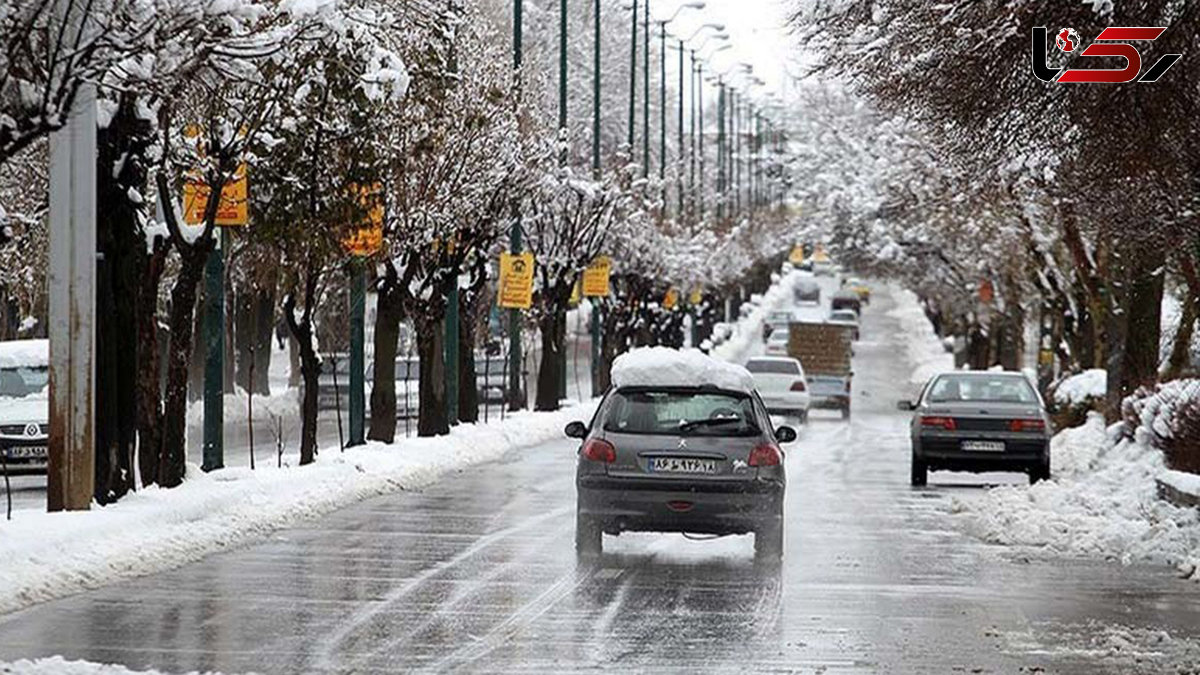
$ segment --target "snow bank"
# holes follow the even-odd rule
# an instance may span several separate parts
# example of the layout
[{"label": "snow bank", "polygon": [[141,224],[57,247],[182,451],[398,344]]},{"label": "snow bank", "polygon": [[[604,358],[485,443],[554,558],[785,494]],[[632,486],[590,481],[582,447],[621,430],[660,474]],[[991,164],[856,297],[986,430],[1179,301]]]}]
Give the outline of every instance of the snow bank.
[{"label": "snow bank", "polygon": [[560,438],[566,422],[589,418],[595,405],[590,403],[551,413],[519,412],[493,424],[464,424],[453,428],[450,436],[404,439],[392,444],[371,443],[339,453],[336,447],[323,449],[315,464],[304,467],[229,468],[206,474],[190,465],[184,484],[172,490],[150,487],[107,507],[94,506],[91,511],[50,514],[34,510],[16,512],[12,521],[0,523],[0,610],[6,612],[112,582],[176,567],[213,552],[250,542],[273,530],[315,517],[368,497],[425,486],[449,472],[501,457],[508,451]]},{"label": "snow bank", "polygon": [[759,298],[753,309],[734,323],[729,337],[711,350],[709,355],[721,360],[738,363],[744,362],[751,349],[762,341],[764,323],[769,314],[785,306],[789,306],[793,298],[793,288],[800,275],[799,271],[794,271],[777,278],[764,294],[753,294],[752,299]]},{"label": "snow bank", "polygon": [[1065,430],[1055,436],[1051,444],[1053,479],[1028,486],[1004,486],[992,489],[980,500],[953,499],[952,508],[973,534],[993,543],[1038,547],[1051,552],[1072,555],[1094,555],[1121,562],[1148,561],[1179,565],[1181,572],[1200,580],[1195,567],[1200,558],[1200,515],[1196,510],[1179,508],[1157,498],[1155,479],[1165,471],[1161,452],[1146,443],[1123,439],[1116,428],[1105,430],[1101,415],[1092,412],[1084,426]]},{"label": "snow bank", "polygon": [[617,357],[612,365],[612,382],[615,387],[642,386],[685,386],[710,385],[726,390],[749,392],[754,390],[754,379],[744,367],[708,356],[695,349],[678,350],[666,347],[638,348]]},{"label": "snow bank", "polygon": [[1058,404],[1066,406],[1080,405],[1086,402],[1088,398],[1097,398],[1104,399],[1106,392],[1107,372],[1102,369],[1090,369],[1068,377],[1056,385],[1054,392],[1054,399]]},{"label": "snow bank", "polygon": [[28,340],[22,340],[0,341],[0,368],[30,367],[28,366],[45,367],[49,365],[49,341],[45,339],[32,339]]},{"label": "snow bank", "polygon": [[[20,660],[13,662],[0,662],[0,674],[9,675],[161,675],[160,671],[155,670],[141,671],[134,671],[118,665],[102,664],[84,661],[70,661],[58,656],[32,660]],[[194,670],[187,675],[198,675]],[[215,673],[208,673],[205,675],[218,675]]]},{"label": "snow bank", "polygon": [[923,384],[935,375],[944,372],[954,370],[954,355],[947,352],[942,342],[937,336],[923,310],[916,295],[908,290],[892,287],[890,292],[898,305],[888,312],[888,316],[898,319],[901,329],[899,336],[901,343],[905,345],[908,357],[914,368],[910,376],[910,383]]},{"label": "snow bank", "polygon": [[[263,423],[264,427],[273,418],[282,419],[286,423],[300,421],[300,389],[290,387],[275,391],[269,395],[253,394],[253,416],[256,423]],[[248,394],[244,389],[236,388],[236,393],[223,395],[223,420],[225,424],[246,423],[248,418]],[[189,404],[187,414],[187,425],[198,429],[203,426],[203,400],[196,400]],[[344,392],[344,399],[349,394]]]}]

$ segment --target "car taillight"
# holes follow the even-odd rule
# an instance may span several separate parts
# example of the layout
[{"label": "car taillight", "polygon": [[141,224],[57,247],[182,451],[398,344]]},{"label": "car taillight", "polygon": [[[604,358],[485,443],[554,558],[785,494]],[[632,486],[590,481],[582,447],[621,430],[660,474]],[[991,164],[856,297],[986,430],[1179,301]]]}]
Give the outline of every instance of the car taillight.
[{"label": "car taillight", "polygon": [[806,391],[806,386],[804,380],[797,380],[791,385],[790,390],[800,392]]},{"label": "car taillight", "polygon": [[940,428],[951,431],[956,430],[956,424],[954,418],[950,417],[932,416],[923,416],[920,418],[921,426],[926,427],[933,427]]},{"label": "car taillight", "polygon": [[1015,419],[1010,421],[1009,426],[1010,431],[1016,432],[1031,431],[1043,431],[1045,428],[1045,422],[1041,419]]},{"label": "car taillight", "polygon": [[610,443],[601,439],[590,439],[584,446],[582,452],[583,456],[588,460],[606,463],[611,463],[615,462],[615,447]]},{"label": "car taillight", "polygon": [[769,443],[763,443],[754,447],[749,456],[748,464],[752,467],[767,466],[776,466],[780,464],[782,458],[780,449],[775,444]]}]

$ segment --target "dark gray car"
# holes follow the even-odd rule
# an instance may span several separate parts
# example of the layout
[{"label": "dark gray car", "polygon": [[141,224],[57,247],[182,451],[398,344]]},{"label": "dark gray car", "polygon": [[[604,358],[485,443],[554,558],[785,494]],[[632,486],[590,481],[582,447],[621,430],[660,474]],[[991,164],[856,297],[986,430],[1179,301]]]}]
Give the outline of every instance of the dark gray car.
[{"label": "dark gray car", "polygon": [[914,486],[926,485],[928,470],[982,471],[1021,471],[1029,474],[1031,482],[1048,479],[1050,475],[1049,444],[1051,433],[1050,421],[1040,397],[1024,375],[1015,372],[963,371],[935,376],[924,386],[917,402],[901,401],[898,408],[915,412],[911,424],[912,453],[911,482]]},{"label": "dark gray car", "polygon": [[567,436],[582,439],[577,466],[577,502],[576,547],[581,555],[598,555],[602,549],[602,535],[633,531],[685,532],[722,535],[754,533],[756,555],[775,559],[782,555],[785,480],[784,457],[779,444],[795,440],[796,432],[787,426],[772,430],[769,417],[758,394],[710,387],[637,387],[613,389],[603,399],[590,426],[575,421],[566,427]]}]

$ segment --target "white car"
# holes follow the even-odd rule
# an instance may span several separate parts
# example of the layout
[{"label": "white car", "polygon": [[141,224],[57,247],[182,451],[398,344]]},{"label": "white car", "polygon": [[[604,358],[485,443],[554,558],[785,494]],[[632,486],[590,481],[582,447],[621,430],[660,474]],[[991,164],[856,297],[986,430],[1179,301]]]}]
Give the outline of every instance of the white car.
[{"label": "white car", "polygon": [[789,334],[789,330],[774,330],[769,336],[765,345],[764,351],[767,355],[774,356],[788,356]]},{"label": "white car", "polygon": [[46,473],[48,453],[49,406],[48,393],[48,340],[30,340],[0,341],[0,452],[9,475]]},{"label": "white car", "polygon": [[745,366],[755,380],[755,387],[770,413],[792,415],[798,418],[802,423],[807,421],[810,398],[803,369],[799,360],[785,356],[766,356],[750,358]]}]

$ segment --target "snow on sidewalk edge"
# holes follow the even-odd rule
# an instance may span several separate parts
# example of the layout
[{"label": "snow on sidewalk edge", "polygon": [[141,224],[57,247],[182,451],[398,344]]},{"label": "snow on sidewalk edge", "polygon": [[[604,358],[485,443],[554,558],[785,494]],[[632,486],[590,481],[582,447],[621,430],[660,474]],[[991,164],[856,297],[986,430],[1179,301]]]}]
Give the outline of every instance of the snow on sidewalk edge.
[{"label": "snow on sidewalk edge", "polygon": [[566,422],[590,418],[595,404],[591,402],[554,412],[522,412],[490,424],[464,424],[453,428],[449,436],[404,439],[389,445],[375,442],[340,453],[336,447],[324,449],[314,464],[304,467],[229,468],[206,474],[191,465],[183,485],[170,490],[152,487],[132,494],[113,505],[80,512],[56,513],[22,513],[20,518],[0,524],[0,614],[88,589],[176,567],[217,551],[247,543],[270,532],[321,515],[372,496],[426,486],[447,473],[504,456],[506,452],[560,438]]},{"label": "snow on sidewalk edge", "polygon": [[[82,661],[72,661],[59,656],[34,659],[23,659],[12,662],[0,662],[0,674],[5,675],[163,675],[159,670],[131,670],[122,666]],[[206,671],[203,675],[219,675],[218,673]],[[200,675],[194,670],[186,675]]]}]

